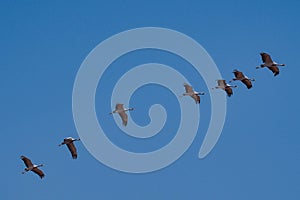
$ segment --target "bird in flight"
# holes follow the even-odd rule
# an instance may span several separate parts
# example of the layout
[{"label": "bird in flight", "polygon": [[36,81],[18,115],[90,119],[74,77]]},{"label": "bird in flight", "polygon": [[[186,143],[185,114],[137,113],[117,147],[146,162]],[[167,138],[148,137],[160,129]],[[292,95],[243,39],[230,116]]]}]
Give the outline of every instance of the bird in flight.
[{"label": "bird in flight", "polygon": [[22,155],[20,158],[22,159],[26,167],[24,171],[21,173],[24,174],[29,171],[31,171],[35,173],[42,179],[45,175],[42,170],[41,170],[38,168],[44,166],[44,164],[34,165],[29,158],[26,157]]},{"label": "bird in flight", "polygon": [[193,98],[195,100],[196,104],[199,104],[200,102],[200,95],[204,95],[206,93],[200,92],[193,91],[195,90],[188,84],[186,82],[184,85],[185,89],[185,93],[183,93],[183,96],[189,96]]},{"label": "bird in flight", "polygon": [[217,80],[218,85],[214,88],[217,89],[223,89],[227,94],[229,98],[233,93],[232,87],[233,88],[237,87],[238,86],[234,86],[227,84],[225,80],[221,79],[219,80]]},{"label": "bird in flight", "polygon": [[120,103],[116,104],[115,110],[108,114],[111,114],[118,113],[120,116],[122,120],[122,124],[125,126],[127,125],[128,121],[128,114],[127,116],[126,111],[130,111],[135,109],[133,108],[126,108],[124,109],[123,105],[125,104],[118,104]]},{"label": "bird in flight", "polygon": [[66,137],[68,138],[65,138],[63,142],[60,144],[59,145],[59,146],[66,145],[67,145],[68,148],[71,153],[73,159],[77,159],[77,150],[74,144],[74,141],[80,141],[80,139],[78,138],[75,139],[71,137]]},{"label": "bird in flight", "polygon": [[234,78],[230,81],[229,82],[235,81],[239,81],[238,80],[245,84],[248,89],[252,88],[252,82],[250,81],[255,81],[255,79],[251,78],[249,78],[243,74],[244,73],[235,69],[233,72],[235,76],[235,78]]},{"label": "bird in flight", "polygon": [[279,70],[278,66],[285,66],[285,64],[279,64],[275,62],[272,60],[270,55],[266,53],[263,52],[261,53],[260,54],[263,62],[264,63],[259,66],[255,68],[257,69],[266,67],[273,72],[274,76],[277,76],[279,74]]}]

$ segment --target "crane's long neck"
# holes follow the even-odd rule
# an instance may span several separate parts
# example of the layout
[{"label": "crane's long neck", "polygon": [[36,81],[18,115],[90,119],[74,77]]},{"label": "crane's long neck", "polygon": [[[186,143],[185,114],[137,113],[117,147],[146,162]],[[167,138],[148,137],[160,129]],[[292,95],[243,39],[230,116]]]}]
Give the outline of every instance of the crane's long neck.
[{"label": "crane's long neck", "polygon": [[61,146],[65,144],[65,142],[62,142],[62,143],[57,146]]},{"label": "crane's long neck", "polygon": [[256,69],[258,69],[263,68],[267,66],[266,64],[261,64],[261,65],[256,67]]},{"label": "crane's long neck", "polygon": [[216,87],[211,89],[220,89],[225,90],[225,87],[227,86],[214,86]]},{"label": "crane's long neck", "polygon": [[236,88],[238,86],[234,85],[233,86],[231,85],[227,87],[233,88]]}]

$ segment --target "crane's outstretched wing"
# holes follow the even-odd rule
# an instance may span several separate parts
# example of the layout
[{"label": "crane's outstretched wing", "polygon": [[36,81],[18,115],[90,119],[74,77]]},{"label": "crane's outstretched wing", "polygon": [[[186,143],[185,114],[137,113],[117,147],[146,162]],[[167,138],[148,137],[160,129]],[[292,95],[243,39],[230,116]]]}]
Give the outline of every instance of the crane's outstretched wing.
[{"label": "crane's outstretched wing", "polygon": [[243,73],[240,71],[236,70],[233,72],[235,76],[237,79],[241,79],[245,77]]},{"label": "crane's outstretched wing", "polygon": [[123,105],[125,104],[116,104],[116,110],[124,110]]},{"label": "crane's outstretched wing", "polygon": [[40,169],[36,167],[31,170],[32,171],[38,175],[40,175],[38,176],[42,179],[45,175],[41,169],[40,171]]},{"label": "crane's outstretched wing", "polygon": [[73,159],[76,159],[77,157],[77,150],[73,142],[66,144],[68,148],[71,153]]},{"label": "crane's outstretched wing", "polygon": [[277,76],[279,73],[279,68],[276,66],[270,66],[272,67],[267,67],[273,72],[274,76]]},{"label": "crane's outstretched wing", "polygon": [[196,104],[199,104],[200,102],[200,96],[196,94],[193,94],[191,97],[195,100]]},{"label": "crane's outstretched wing", "polygon": [[223,87],[225,88],[227,84],[225,80],[217,80],[218,84],[218,86]]},{"label": "crane's outstretched wing", "polygon": [[123,112],[119,112],[119,114],[122,120],[123,125],[126,126],[128,121],[128,115],[124,112],[126,111],[121,111]]},{"label": "crane's outstretched wing", "polygon": [[194,93],[194,92],[193,88],[189,85],[188,84],[184,84],[184,86],[187,94],[188,93]]},{"label": "crane's outstretched wing", "polygon": [[225,86],[225,90],[229,98],[233,93],[233,91],[231,87],[227,86],[226,88]]},{"label": "crane's outstretched wing", "polygon": [[273,63],[273,62],[270,55],[266,53],[260,53],[261,57],[263,62],[267,64],[269,63]]},{"label": "crane's outstretched wing", "polygon": [[30,159],[24,156],[21,156],[21,160],[22,159],[24,163],[27,168],[30,167],[34,166],[33,165],[33,164]]},{"label": "crane's outstretched wing", "polygon": [[251,80],[250,80],[246,78],[242,80],[242,84],[243,82],[249,90],[252,86]]}]

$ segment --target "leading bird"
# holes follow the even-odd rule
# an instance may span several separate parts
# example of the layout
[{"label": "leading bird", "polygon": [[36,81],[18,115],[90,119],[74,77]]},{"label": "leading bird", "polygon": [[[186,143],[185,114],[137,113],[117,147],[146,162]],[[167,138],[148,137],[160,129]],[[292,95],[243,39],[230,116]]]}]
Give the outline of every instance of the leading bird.
[{"label": "leading bird", "polygon": [[35,173],[42,179],[45,175],[42,170],[41,170],[37,167],[41,167],[45,165],[43,164],[41,164],[37,165],[33,164],[31,160],[28,158],[22,155],[20,158],[22,159],[26,167],[24,171],[21,173],[24,174],[29,171],[31,171]]},{"label": "leading bird", "polygon": [[275,62],[272,60],[270,55],[266,53],[263,52],[261,53],[260,54],[263,62],[264,63],[259,66],[255,68],[257,69],[266,67],[273,72],[274,76],[277,76],[279,74],[279,70],[278,66],[285,66],[285,64],[279,64]]}]

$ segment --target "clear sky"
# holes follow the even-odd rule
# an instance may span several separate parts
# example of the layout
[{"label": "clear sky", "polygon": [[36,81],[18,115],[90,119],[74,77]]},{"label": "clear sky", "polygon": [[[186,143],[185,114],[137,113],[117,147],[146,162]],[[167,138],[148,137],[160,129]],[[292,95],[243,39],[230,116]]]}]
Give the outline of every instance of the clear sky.
[{"label": "clear sky", "polygon": [[[300,133],[298,124],[299,100],[298,87],[300,32],[300,2],[295,0],[285,1],[271,1],[263,0],[241,1],[236,0],[220,1],[83,1],[79,2],[69,1],[5,1],[0,2],[0,49],[1,127],[1,161],[0,198],[5,199],[94,199],[203,199],[215,200],[224,199],[232,200],[248,199],[296,200],[300,198]],[[79,155],[77,160],[72,160],[67,148],[57,146],[66,136],[79,137],[74,124],[72,112],[72,93],[74,80],[81,64],[90,51],[102,41],[115,34],[129,29],[149,26],[162,27],[179,31],[193,38],[203,46],[214,60],[225,79],[231,79],[233,69],[239,69],[256,79],[251,90],[246,90],[242,84],[238,83],[233,96],[227,99],[227,117],[221,137],[212,152],[203,160],[198,159],[198,154],[210,117],[210,95],[203,96],[200,106],[201,114],[200,128],[192,145],[182,157],[170,166],[158,171],[145,174],[132,174],[116,171],[102,164],[89,153],[81,142],[76,143]],[[157,62],[180,68],[186,74],[191,76],[190,81],[197,90],[208,93],[212,89],[206,87],[201,76],[195,75],[189,64],[175,56],[164,52],[145,50],[116,60],[104,80],[108,89],[97,90],[96,99],[97,116],[111,134],[107,136],[122,148],[138,152],[147,152],[163,146],[174,137],[178,122],[177,99],[162,87],[149,85],[136,92],[132,98],[130,106],[138,108],[130,113],[137,124],[144,125],[150,122],[146,112],[152,103],[162,103],[170,113],[165,129],[157,136],[144,141],[125,136],[107,113],[111,111],[109,98],[112,86],[123,71],[115,70],[118,66],[128,70],[134,65],[152,62]],[[268,69],[255,70],[255,66],[261,63],[259,54],[261,50],[270,53],[275,61],[287,64],[276,78],[272,74]],[[33,173],[21,175],[24,165],[19,157],[26,154],[35,164],[44,163],[45,178],[41,180]]]}]

